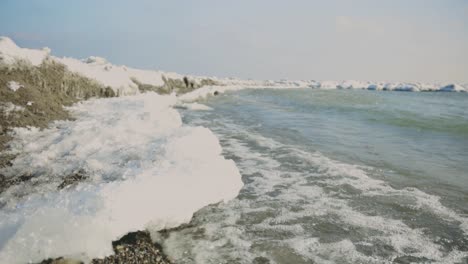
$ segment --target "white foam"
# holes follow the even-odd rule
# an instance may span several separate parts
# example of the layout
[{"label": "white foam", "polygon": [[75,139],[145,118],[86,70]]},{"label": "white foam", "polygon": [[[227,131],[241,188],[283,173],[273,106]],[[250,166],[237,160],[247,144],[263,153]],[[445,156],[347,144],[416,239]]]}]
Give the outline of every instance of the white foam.
[{"label": "white foam", "polygon": [[[35,175],[31,181],[9,189],[2,194],[2,202],[6,203],[0,214],[0,263],[17,263],[36,262],[49,257],[69,256],[87,259],[112,254],[111,242],[128,232],[150,227],[156,230],[177,226],[190,220],[194,212],[206,205],[235,198],[242,185],[241,178],[233,161],[223,159],[217,138],[207,128],[183,126],[179,114],[172,107],[176,101],[175,96],[161,96],[151,93],[132,97],[92,100],[70,108],[78,120],[56,122],[55,127],[41,131],[37,129],[15,129],[12,153],[21,153],[13,162],[13,166],[0,171],[7,177],[18,175]],[[67,175],[75,173],[81,169],[90,177],[83,183],[57,191],[57,187]]]},{"label": "white foam", "polygon": [[[275,263],[275,255],[290,254],[319,263],[361,262],[366,263],[392,263],[393,257],[409,255],[414,257],[427,258],[438,263],[456,263],[462,260],[468,253],[453,249],[448,252],[438,243],[437,239],[428,235],[425,229],[409,226],[402,220],[383,215],[361,211],[350,204],[352,198],[338,191],[340,185],[350,185],[363,192],[359,196],[393,196],[406,197],[405,201],[421,210],[429,212],[456,225],[453,220],[458,221],[461,232],[467,232],[464,228],[467,219],[441,204],[438,197],[410,188],[399,190],[393,188],[383,181],[369,177],[363,167],[341,163],[330,159],[319,153],[306,152],[295,146],[287,145],[253,132],[239,125],[232,124],[226,117],[214,121],[218,125],[212,130],[223,135],[223,147],[228,153],[239,157],[238,165],[244,176],[248,177],[248,183],[239,197],[213,210],[207,210],[199,213],[201,221],[194,220],[195,226],[193,231],[188,230],[172,233],[169,238],[163,242],[168,253],[181,263],[205,263],[211,261],[233,261],[239,259],[246,263],[252,262],[254,258],[260,255]],[[362,241],[352,241],[345,238],[335,242],[323,242],[321,237],[314,237],[314,224],[323,222],[342,227],[346,230],[359,230],[368,234],[356,236]],[[383,245],[390,247],[392,252],[390,257],[379,255],[368,256],[357,248],[358,244],[379,248]],[[302,164],[297,171],[289,169],[283,160],[290,160],[295,164]],[[208,123],[213,121],[196,120],[200,124]],[[235,245],[230,241],[237,241]]]}]

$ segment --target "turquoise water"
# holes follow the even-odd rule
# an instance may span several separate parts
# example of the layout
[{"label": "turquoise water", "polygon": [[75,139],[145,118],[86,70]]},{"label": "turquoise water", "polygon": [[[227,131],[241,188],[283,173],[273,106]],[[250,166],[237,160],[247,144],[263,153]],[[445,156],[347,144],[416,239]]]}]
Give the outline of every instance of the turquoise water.
[{"label": "turquoise water", "polygon": [[226,204],[213,205],[198,211],[189,228],[170,233],[163,242],[167,252],[179,263],[435,263],[468,263],[468,93],[416,93],[345,90],[324,91],[308,89],[282,90],[266,90],[244,90],[210,98],[202,102],[215,110],[211,111],[182,111],[185,123],[208,127],[219,137],[225,156],[235,161],[242,175],[245,185],[238,198]]}]

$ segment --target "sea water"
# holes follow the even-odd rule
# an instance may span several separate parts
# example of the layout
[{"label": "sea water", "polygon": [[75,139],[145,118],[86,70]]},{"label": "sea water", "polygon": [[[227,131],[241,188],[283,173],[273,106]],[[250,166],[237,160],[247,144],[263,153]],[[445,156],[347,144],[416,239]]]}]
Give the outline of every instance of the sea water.
[{"label": "sea water", "polygon": [[429,263],[468,263],[468,93],[418,93],[341,90],[286,89],[282,90],[258,89],[233,92],[210,98],[200,102],[208,106],[207,111],[180,110],[184,121],[190,125],[207,127],[217,135],[223,148],[223,155],[235,161],[245,184],[239,196],[227,203],[211,205],[197,212],[188,227],[162,235],[160,239],[167,253],[178,263]]}]

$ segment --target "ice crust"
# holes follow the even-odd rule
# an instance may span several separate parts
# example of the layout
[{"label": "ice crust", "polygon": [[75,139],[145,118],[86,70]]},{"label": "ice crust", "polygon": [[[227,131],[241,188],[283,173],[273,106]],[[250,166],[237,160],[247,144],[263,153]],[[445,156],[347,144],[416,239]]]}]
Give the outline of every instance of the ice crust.
[{"label": "ice crust", "polygon": [[[0,212],[0,263],[17,263],[38,262],[46,258],[63,256],[76,257],[87,260],[112,254],[111,242],[129,232],[149,228],[153,230],[175,227],[190,220],[194,212],[209,204],[230,200],[236,196],[243,184],[238,170],[233,161],[224,159],[218,140],[207,128],[183,126],[179,113],[171,107],[176,103],[176,96],[164,96],[149,94],[109,99],[98,99],[79,104],[70,109],[78,120],[56,122],[53,127],[42,131],[35,129],[16,129],[13,142],[13,153],[20,153],[10,168],[0,170],[7,178],[23,175],[34,175],[32,180],[10,188],[2,194],[1,201],[4,205]],[[61,190],[57,188],[65,177],[81,170],[89,177],[84,181]]]}]

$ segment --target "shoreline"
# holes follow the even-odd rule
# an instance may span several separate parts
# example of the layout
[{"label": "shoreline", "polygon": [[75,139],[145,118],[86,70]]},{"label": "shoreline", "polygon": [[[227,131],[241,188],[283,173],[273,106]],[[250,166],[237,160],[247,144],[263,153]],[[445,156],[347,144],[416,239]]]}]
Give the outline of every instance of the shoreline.
[{"label": "shoreline", "polygon": [[[0,169],[13,166],[12,162],[19,153],[10,153],[11,143],[14,139],[13,130],[21,127],[26,128],[35,127],[41,130],[49,127],[54,121],[67,120],[73,122],[74,118],[66,107],[93,98],[108,98],[117,96],[112,89],[86,77],[68,71],[65,65],[51,61],[45,61],[38,66],[31,65],[27,63],[19,63],[12,67],[5,65],[0,65],[0,107],[0,116],[4,116],[0,120]],[[165,264],[172,263],[164,253],[161,245],[152,242],[148,231],[128,232],[118,240],[112,242],[113,254],[101,259],[94,259],[89,263],[113,263],[117,262],[132,263],[148,262]],[[163,87],[159,87],[137,83],[141,93],[154,91],[163,94],[167,94],[166,90],[175,91],[182,93],[190,92],[200,87],[191,83],[176,82],[169,79]],[[11,178],[0,173],[0,195],[11,187],[32,180],[34,175],[17,175]],[[58,186],[59,190],[87,179],[85,172],[79,171],[64,178],[64,182]],[[47,264],[72,263],[84,263],[80,260],[76,260],[61,257],[53,259],[45,259],[39,263]],[[9,87],[12,82],[18,84],[17,89],[13,90]],[[10,105],[14,105],[13,110],[5,107]],[[211,84],[208,80],[205,84]]]},{"label": "shoreline", "polygon": [[[105,87],[88,78],[67,71],[64,66],[54,62],[46,62],[38,66],[23,64],[16,67],[0,67],[0,93],[3,104],[10,103],[21,108],[6,113],[4,108],[0,108],[0,114],[8,117],[1,120],[0,140],[2,144],[0,150],[0,169],[14,166],[12,162],[21,153],[9,151],[16,137],[12,133],[15,128],[39,129],[39,131],[50,128],[55,121],[68,121],[75,123],[75,118],[67,108],[77,103],[86,101],[93,98],[99,98],[118,97],[115,93],[107,92]],[[118,240],[112,242],[113,254],[101,259],[92,259],[90,263],[114,263],[119,261],[126,263],[138,263],[142,261],[150,263],[172,263],[164,253],[161,245],[152,242],[148,232],[149,231],[128,232]],[[26,183],[35,179],[34,174],[24,174],[8,177],[0,173],[0,194],[14,186]],[[68,188],[88,179],[85,171],[77,171],[69,175],[65,175],[57,190]],[[190,84],[181,88],[179,87],[180,83],[172,83],[164,88],[183,94],[199,88]],[[40,263],[51,263],[55,264],[72,263],[82,263],[81,260],[68,259],[63,257],[44,259]],[[9,90],[8,83],[12,80],[22,85],[16,90]],[[145,86],[146,90],[141,89],[141,93],[150,92],[159,92],[160,87],[153,87],[149,89]],[[89,91],[84,91],[79,88],[89,84],[96,85]],[[0,201],[0,207],[5,206]]]}]

